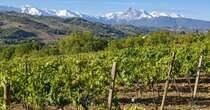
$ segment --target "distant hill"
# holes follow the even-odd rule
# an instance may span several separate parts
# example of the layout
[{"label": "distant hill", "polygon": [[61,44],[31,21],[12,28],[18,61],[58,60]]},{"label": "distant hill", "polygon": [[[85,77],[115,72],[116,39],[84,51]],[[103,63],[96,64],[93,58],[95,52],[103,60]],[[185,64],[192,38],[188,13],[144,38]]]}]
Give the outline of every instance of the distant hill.
[{"label": "distant hill", "polygon": [[145,10],[138,10],[131,7],[128,9],[123,11],[106,13],[102,15],[97,16],[89,15],[78,12],[74,12],[70,10],[66,9],[62,10],[46,9],[41,9],[27,5],[21,8],[17,8],[4,6],[0,6],[0,11],[4,12],[7,11],[13,11],[18,13],[22,13],[31,15],[42,16],[51,16],[63,18],[73,18],[75,17],[83,19],[94,22],[99,22],[104,24],[113,25],[128,25],[125,27],[132,25],[132,26],[141,27],[139,28],[145,27],[149,28],[152,27],[156,28],[169,29],[175,31],[180,31],[178,30],[187,31],[191,31],[198,30],[203,32],[210,29],[210,21],[200,20],[190,18],[186,17],[183,15],[171,12],[167,12],[153,11],[150,12]]},{"label": "distant hill", "polygon": [[[131,25],[123,24],[115,24],[117,25],[112,25],[112,27],[118,30],[120,30],[124,33],[125,33],[129,35],[135,36],[136,35],[142,34],[146,34],[153,31],[157,31],[161,29],[162,28],[147,27],[142,26],[140,27],[135,26]],[[168,28],[167,30],[169,30]]]},{"label": "distant hill", "polygon": [[[53,41],[63,37],[73,32],[84,32],[86,31],[91,32],[96,36],[112,38],[121,38],[127,36],[134,36],[140,34],[146,34],[152,31],[165,30],[180,32],[183,31],[187,32],[196,31],[206,32],[210,27],[210,22],[208,21],[196,20],[188,18],[184,18],[183,16],[174,14],[168,14],[155,12],[149,13],[145,11],[141,10],[142,11],[135,10],[131,8],[124,12],[114,13],[110,13],[100,17],[95,17],[77,13],[70,13],[70,11],[63,11],[61,10],[55,13],[62,16],[55,16],[49,14],[54,12],[39,9],[35,9],[37,13],[33,13],[33,15],[29,13],[34,8],[30,7],[21,10],[16,8],[8,7],[4,7],[0,6],[0,43],[5,41],[10,42],[17,42],[27,40],[39,40],[44,42]],[[68,15],[68,17],[63,15]]]},{"label": "distant hill", "polygon": [[127,25],[115,26],[105,24],[96,22],[92,22],[81,18],[76,17],[72,18],[63,18],[48,16],[36,16],[25,14],[13,12],[0,12],[0,39],[3,40],[17,41],[22,40],[41,40],[46,41],[55,40],[65,36],[73,32],[83,32],[88,31],[98,36],[105,37],[113,37],[115,38],[124,37],[128,35],[136,35],[142,33],[147,33],[148,31],[147,29],[143,29],[132,26]]}]

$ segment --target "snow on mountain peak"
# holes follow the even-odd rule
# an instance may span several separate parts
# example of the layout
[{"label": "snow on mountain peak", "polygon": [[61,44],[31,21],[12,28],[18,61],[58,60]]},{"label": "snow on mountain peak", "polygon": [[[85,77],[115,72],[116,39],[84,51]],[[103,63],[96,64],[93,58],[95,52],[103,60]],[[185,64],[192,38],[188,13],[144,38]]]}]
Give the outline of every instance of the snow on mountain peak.
[{"label": "snow on mountain peak", "polygon": [[102,15],[103,18],[110,19],[114,19],[127,20],[131,20],[145,18],[152,18],[152,17],[149,13],[144,10],[139,10],[133,9],[131,6],[129,9],[123,12],[113,12]]},{"label": "snow on mountain peak", "polygon": [[56,13],[57,16],[66,18],[67,17],[80,17],[80,15],[76,13],[72,12],[68,10],[58,10]]},{"label": "snow on mountain peak", "polygon": [[105,14],[102,16],[103,18],[111,20],[110,19],[126,20],[136,20],[144,18],[148,18],[163,17],[167,17],[178,18],[183,17],[185,16],[174,13],[167,13],[154,11],[150,13],[144,10],[138,10],[131,7],[129,9],[123,12],[113,12]]},{"label": "snow on mountain peak", "polygon": [[155,11],[154,11],[150,13],[153,17],[168,17],[177,18],[181,18],[185,16],[179,14],[173,13],[167,13]]},{"label": "snow on mountain peak", "polygon": [[68,10],[55,10],[45,9],[41,9],[35,8],[29,5],[25,5],[22,9],[21,7],[21,13],[25,13],[27,14],[41,16],[56,16],[65,18],[74,17],[81,17],[81,14],[72,12]]},{"label": "snow on mountain peak", "polygon": [[36,15],[41,16],[43,14],[41,10],[37,8],[35,8],[29,5],[25,5],[22,9],[21,7],[21,13],[24,13],[32,15]]},{"label": "snow on mountain peak", "polygon": [[149,18],[153,17],[146,11],[144,10],[139,10],[133,9],[131,6],[127,11],[123,13],[124,17],[124,18],[133,19]]},{"label": "snow on mountain peak", "polygon": [[[131,7],[124,11],[117,12],[113,12],[107,13],[101,16],[99,16],[97,17],[84,14],[82,14],[78,12],[74,12],[67,10],[60,10],[42,9],[36,8],[29,5],[25,5],[24,7],[20,9],[20,12],[32,15],[45,16],[56,16],[64,18],[79,17],[84,18],[99,19],[101,18],[107,20],[124,20],[128,21],[133,20],[138,20],[144,18],[150,18],[163,17],[182,18],[185,16],[174,13],[167,13],[155,11],[151,12],[148,12],[144,10],[138,10]],[[13,10],[15,10],[14,8]]]},{"label": "snow on mountain peak", "polygon": [[170,13],[169,15],[170,17],[179,18],[184,18],[186,16],[174,13]]}]

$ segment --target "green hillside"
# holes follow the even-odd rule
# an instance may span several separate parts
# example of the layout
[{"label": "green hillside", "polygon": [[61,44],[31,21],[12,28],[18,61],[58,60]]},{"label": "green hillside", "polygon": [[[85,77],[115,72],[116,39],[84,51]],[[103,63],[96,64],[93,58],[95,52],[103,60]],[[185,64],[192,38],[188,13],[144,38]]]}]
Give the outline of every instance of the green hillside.
[{"label": "green hillside", "polygon": [[148,30],[143,28],[139,28],[132,26],[127,25],[115,26],[107,25],[100,23],[91,22],[80,18],[72,18],[64,19],[56,17],[33,16],[25,14],[23,14],[12,12],[0,12],[0,40],[4,42],[5,41],[9,42],[14,41],[19,41],[31,39],[33,40],[50,41],[58,39],[63,37],[73,32],[90,32],[97,36],[113,38],[119,38],[124,37],[128,35],[135,35],[143,33],[147,33],[150,31]]}]

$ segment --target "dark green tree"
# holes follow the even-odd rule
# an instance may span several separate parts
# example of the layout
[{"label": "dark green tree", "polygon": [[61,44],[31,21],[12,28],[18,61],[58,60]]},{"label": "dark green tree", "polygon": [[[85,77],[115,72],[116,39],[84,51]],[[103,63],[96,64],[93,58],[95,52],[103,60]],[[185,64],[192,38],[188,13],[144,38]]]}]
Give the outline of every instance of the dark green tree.
[{"label": "dark green tree", "polygon": [[5,60],[3,59],[9,60],[14,56],[15,48],[11,46],[12,47],[8,47],[4,48],[0,54],[1,59],[0,60]]},{"label": "dark green tree", "polygon": [[104,50],[105,47],[107,47],[107,41],[105,39],[98,37],[95,36],[89,32],[84,32],[82,33],[73,33],[70,35],[60,40],[58,44],[59,48],[59,50],[63,53],[73,53],[86,52],[95,51]]}]

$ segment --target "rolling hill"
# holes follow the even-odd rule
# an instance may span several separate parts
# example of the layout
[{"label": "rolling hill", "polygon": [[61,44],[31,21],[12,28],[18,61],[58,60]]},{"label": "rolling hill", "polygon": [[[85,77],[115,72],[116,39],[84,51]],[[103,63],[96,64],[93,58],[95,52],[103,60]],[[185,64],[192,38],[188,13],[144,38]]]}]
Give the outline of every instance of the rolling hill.
[{"label": "rolling hill", "polygon": [[121,26],[121,28],[118,27],[120,26],[114,26],[96,22],[92,22],[81,18],[76,17],[70,18],[64,18],[49,16],[37,16],[20,13],[12,12],[0,12],[0,39],[3,40],[7,40],[15,42],[17,41],[24,40],[36,40],[49,41],[58,39],[63,37],[73,32],[83,32],[88,31],[98,36],[106,37],[110,37],[116,38],[123,37],[129,35],[136,35],[142,33],[148,32],[143,29],[132,26],[127,25]]},{"label": "rolling hill", "polygon": [[125,11],[119,12],[114,12],[108,13],[98,17],[82,14],[77,12],[73,12],[68,10],[52,10],[46,9],[44,10],[28,6],[20,9],[11,7],[0,6],[0,42],[17,42],[27,40],[38,40],[46,42],[49,41],[53,41],[61,38],[73,32],[87,32],[85,31],[91,32],[96,36],[112,38],[121,38],[129,35],[134,36],[140,34],[146,34],[152,31],[162,30],[179,31],[197,31],[206,32],[210,27],[210,21],[197,20],[189,18],[186,18],[182,15],[177,14],[173,13],[167,13],[152,11],[154,12],[148,12],[144,10],[138,10],[131,8]]}]

